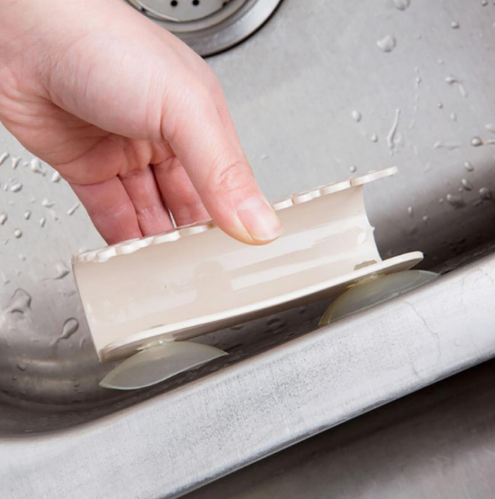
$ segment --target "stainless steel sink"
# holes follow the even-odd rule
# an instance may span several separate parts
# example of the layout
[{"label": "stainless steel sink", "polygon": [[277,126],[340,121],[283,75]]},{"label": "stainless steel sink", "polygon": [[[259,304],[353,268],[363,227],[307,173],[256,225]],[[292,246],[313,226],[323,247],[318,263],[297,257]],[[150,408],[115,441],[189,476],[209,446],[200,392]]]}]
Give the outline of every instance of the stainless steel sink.
[{"label": "stainless steel sink", "polygon": [[[318,332],[313,332],[326,303],[319,303],[227,331],[210,334],[203,340],[229,351],[231,355],[148,390],[124,394],[98,388],[98,382],[111,367],[98,365],[69,267],[70,254],[103,244],[66,183],[52,181],[52,169],[36,162],[3,128],[0,132],[0,158],[9,153],[0,166],[0,213],[8,216],[0,228],[0,488],[1,497],[174,497],[321,431],[495,355],[493,316],[495,265],[493,254],[495,243],[495,145],[494,5],[476,0],[413,0],[405,10],[397,9],[393,0],[376,0],[364,3],[284,0],[272,18],[255,35],[233,49],[208,59],[223,83],[240,134],[260,184],[270,199],[369,170],[397,164],[401,173],[395,178],[374,184],[366,200],[383,257],[417,249],[427,253],[423,268],[454,272],[425,289]],[[376,44],[388,35],[395,36],[396,48],[385,53]],[[22,190],[10,189],[18,180]]]},{"label": "stainless steel sink", "polygon": [[495,421],[494,386],[495,362],[491,361],[471,369],[319,435],[229,476],[188,495],[187,499],[322,499],[330,497],[361,499],[399,499],[438,498],[463,499],[467,497],[479,499],[495,497],[495,479],[493,472],[495,461]]}]

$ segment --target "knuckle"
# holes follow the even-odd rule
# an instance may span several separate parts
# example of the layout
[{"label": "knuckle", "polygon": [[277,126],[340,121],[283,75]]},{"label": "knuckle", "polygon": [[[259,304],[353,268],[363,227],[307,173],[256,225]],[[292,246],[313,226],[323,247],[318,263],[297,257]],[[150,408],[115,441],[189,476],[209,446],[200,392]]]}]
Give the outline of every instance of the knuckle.
[{"label": "knuckle", "polygon": [[179,90],[170,104],[164,107],[161,119],[161,138],[170,144],[178,143],[185,135],[191,126],[191,120],[197,113],[198,109],[208,112],[214,109],[214,100],[211,92],[203,82],[199,83],[197,82]]},{"label": "knuckle", "polygon": [[217,96],[223,95],[223,90],[219,80],[211,68],[208,67],[205,77],[205,85],[208,90],[212,95]]},{"label": "knuckle", "polygon": [[239,159],[228,164],[214,169],[210,175],[208,181],[209,188],[214,192],[220,192],[223,194],[243,190],[248,187],[252,180],[251,170],[247,164]]},{"label": "knuckle", "polygon": [[199,208],[202,204],[200,199],[196,192],[192,189],[185,189],[181,194],[181,205],[189,210]]},{"label": "knuckle", "polygon": [[109,204],[108,206],[104,206],[98,209],[93,208],[88,210],[88,212],[95,225],[103,225],[113,220],[119,223],[128,219],[133,214],[132,205],[125,203],[117,203],[113,204]]},{"label": "knuckle", "polygon": [[165,174],[169,175],[173,173],[178,171],[181,167],[180,163],[176,156],[171,155],[167,158],[161,162],[153,166],[155,172],[160,172],[161,174]]}]

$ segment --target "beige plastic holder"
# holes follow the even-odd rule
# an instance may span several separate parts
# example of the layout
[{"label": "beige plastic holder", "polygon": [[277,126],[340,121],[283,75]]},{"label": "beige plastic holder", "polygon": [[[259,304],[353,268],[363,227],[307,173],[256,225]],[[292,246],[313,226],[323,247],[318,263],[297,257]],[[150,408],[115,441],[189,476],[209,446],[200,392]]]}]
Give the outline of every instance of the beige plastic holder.
[{"label": "beige plastic holder", "polygon": [[128,357],[153,345],[163,348],[165,343],[188,340],[211,331],[241,323],[305,303],[336,296],[355,283],[371,275],[389,274],[411,268],[424,258],[421,252],[409,253],[382,261],[377,249],[363,201],[363,187],[366,183],[395,174],[397,169],[393,167],[340,182],[336,182],[288,197],[273,204],[285,228],[282,236],[270,244],[259,246],[245,245],[226,235],[212,221],[175,229],[159,235],[126,242],[78,255],[73,258],[74,273],[97,353],[103,363]]}]

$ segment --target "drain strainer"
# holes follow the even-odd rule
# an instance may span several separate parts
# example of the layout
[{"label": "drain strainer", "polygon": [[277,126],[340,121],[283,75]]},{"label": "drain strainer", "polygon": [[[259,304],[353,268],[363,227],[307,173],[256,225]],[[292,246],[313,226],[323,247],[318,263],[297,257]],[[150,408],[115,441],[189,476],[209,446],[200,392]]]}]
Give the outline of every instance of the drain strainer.
[{"label": "drain strainer", "polygon": [[253,33],[267,20],[282,0],[126,0],[141,12],[176,35],[202,56],[211,55],[230,48],[245,39]]}]

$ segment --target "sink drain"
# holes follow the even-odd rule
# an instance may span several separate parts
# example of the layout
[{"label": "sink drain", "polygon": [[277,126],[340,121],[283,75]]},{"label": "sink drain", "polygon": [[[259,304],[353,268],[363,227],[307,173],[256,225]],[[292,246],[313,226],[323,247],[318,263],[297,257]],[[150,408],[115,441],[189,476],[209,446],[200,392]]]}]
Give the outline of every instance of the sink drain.
[{"label": "sink drain", "polygon": [[242,41],[252,34],[267,20],[282,0],[126,0],[135,8],[180,38],[198,53],[203,56],[211,55],[227,49]]}]

